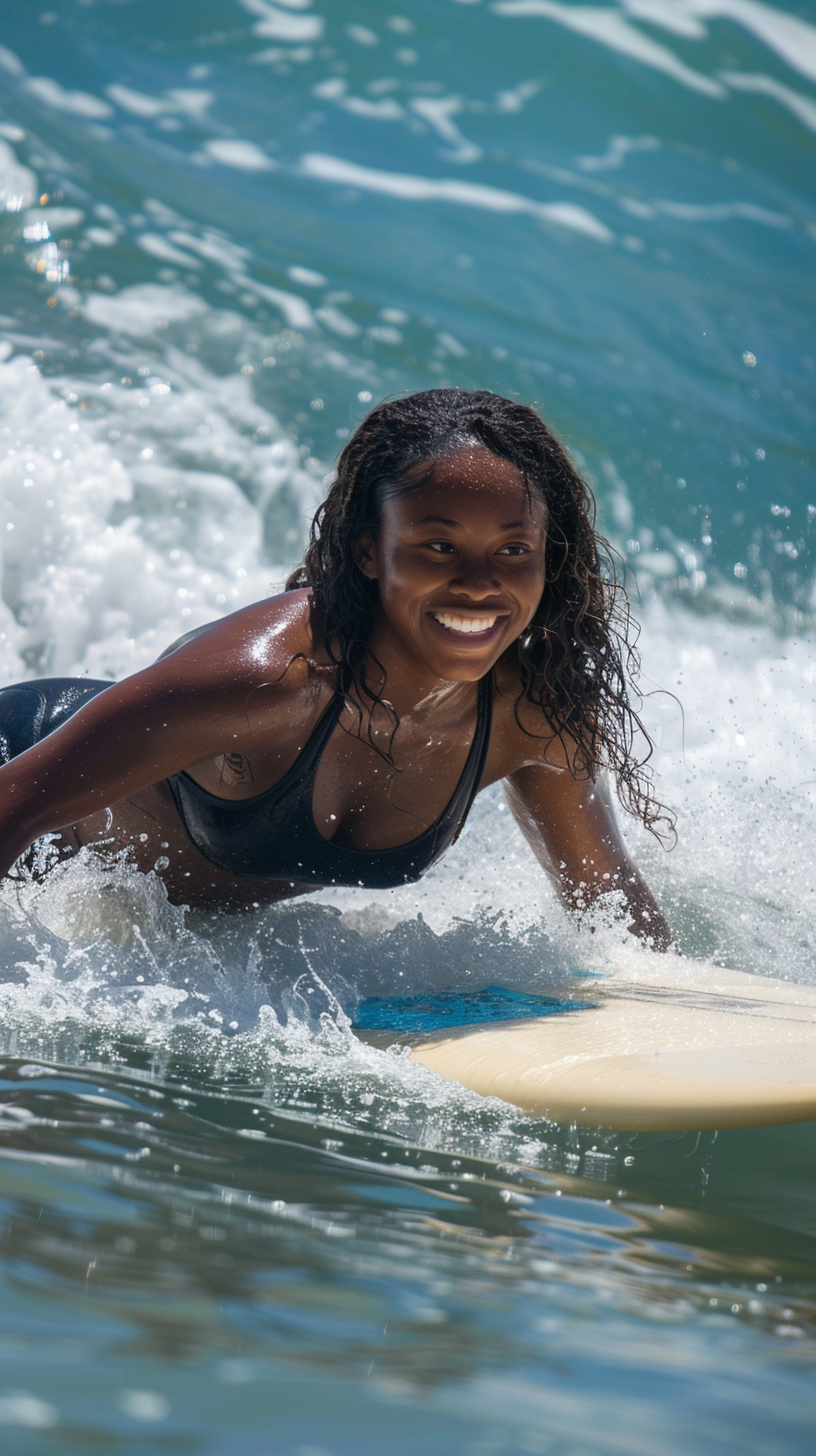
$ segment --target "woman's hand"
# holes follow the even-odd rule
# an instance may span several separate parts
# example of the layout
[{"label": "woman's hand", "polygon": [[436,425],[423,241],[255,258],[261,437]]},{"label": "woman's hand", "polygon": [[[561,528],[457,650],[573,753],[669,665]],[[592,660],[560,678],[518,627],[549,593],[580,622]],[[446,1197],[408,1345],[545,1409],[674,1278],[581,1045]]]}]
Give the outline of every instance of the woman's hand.
[{"label": "woman's hand", "polygon": [[629,858],[618,831],[605,783],[574,777],[569,768],[534,765],[521,768],[504,781],[508,802],[523,832],[569,910],[583,911],[614,890],[623,895],[630,918],[628,929],[653,949],[667,950],[673,942],[670,930],[648,887]]}]

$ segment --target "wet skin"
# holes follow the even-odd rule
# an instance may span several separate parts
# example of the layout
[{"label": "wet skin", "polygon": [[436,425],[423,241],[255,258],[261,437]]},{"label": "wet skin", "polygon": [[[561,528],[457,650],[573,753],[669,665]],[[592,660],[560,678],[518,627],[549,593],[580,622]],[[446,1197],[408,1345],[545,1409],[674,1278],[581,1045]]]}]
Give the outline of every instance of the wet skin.
[{"label": "wet skin", "polygon": [[[376,708],[370,724],[374,738],[393,752],[393,767],[369,747],[367,707],[361,734],[357,711],[347,705],[321,759],[312,800],[319,833],[350,848],[372,850],[405,843],[431,825],[444,810],[459,779],[474,731],[478,680],[494,668],[494,720],[482,787],[501,779],[524,833],[567,904],[578,907],[615,888],[624,891],[634,932],[662,946],[671,938],[663,917],[623,848],[605,793],[593,782],[573,776],[568,746],[551,734],[540,712],[524,702],[520,727],[514,712],[520,680],[509,649],[529,624],[545,587],[546,507],[527,492],[517,468],[483,449],[464,449],[416,473],[422,484],[385,502],[378,532],[356,543],[357,568],[378,584],[379,600],[370,645],[369,682],[383,692],[400,717],[395,736],[391,714]],[[67,850],[91,844],[108,853],[127,849],[140,869],[157,868],[173,901],[231,908],[285,898],[309,889],[278,881],[236,878],[210,864],[188,838],[164,779],[183,769],[213,794],[236,800],[263,793],[288,771],[336,690],[336,678],[308,592],[298,591],[255,604],[213,625],[150,667],[103,692],[45,740],[0,770],[0,872],[5,873],[35,837],[63,829]]]}]

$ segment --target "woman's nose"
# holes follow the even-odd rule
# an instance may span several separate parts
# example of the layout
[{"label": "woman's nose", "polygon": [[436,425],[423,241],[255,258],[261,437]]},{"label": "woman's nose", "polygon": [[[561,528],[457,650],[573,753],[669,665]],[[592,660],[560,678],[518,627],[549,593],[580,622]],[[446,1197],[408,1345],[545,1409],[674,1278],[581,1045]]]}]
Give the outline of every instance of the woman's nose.
[{"label": "woman's nose", "polygon": [[461,559],[457,562],[458,569],[450,583],[450,589],[456,594],[477,598],[493,595],[500,590],[500,583],[496,573],[494,564],[488,559],[473,558],[465,560]]}]

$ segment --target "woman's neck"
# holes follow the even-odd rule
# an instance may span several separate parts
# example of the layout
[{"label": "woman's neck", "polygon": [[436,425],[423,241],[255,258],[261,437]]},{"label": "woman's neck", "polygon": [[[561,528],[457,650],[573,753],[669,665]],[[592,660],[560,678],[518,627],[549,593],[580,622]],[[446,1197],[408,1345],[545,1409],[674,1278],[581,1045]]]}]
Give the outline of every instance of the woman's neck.
[{"label": "woman's neck", "polygon": [[397,640],[381,629],[376,622],[369,640],[366,663],[366,686],[378,697],[391,706],[400,718],[409,715],[419,716],[434,715],[441,711],[449,710],[452,704],[474,698],[477,683],[440,678],[427,670],[423,664],[415,661]]}]

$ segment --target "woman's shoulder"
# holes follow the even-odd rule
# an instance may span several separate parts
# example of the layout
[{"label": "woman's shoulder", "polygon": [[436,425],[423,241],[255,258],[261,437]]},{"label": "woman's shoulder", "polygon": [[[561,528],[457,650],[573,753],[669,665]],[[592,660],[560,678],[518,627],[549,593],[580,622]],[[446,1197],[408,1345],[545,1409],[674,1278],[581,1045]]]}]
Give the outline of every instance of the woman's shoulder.
[{"label": "woman's shoulder", "polygon": [[283,593],[252,604],[198,629],[172,646],[162,659],[167,671],[183,677],[202,673],[208,677],[223,677],[242,687],[279,686],[283,692],[301,687],[315,673],[332,669],[331,660],[326,650],[310,591],[302,589]]},{"label": "woman's shoulder", "polygon": [[508,766],[503,776],[525,767],[542,766],[555,769],[572,770],[577,745],[569,734],[559,729],[548,708],[545,693],[530,699],[518,658],[506,653],[493,670],[494,691],[493,706],[493,740]]}]

